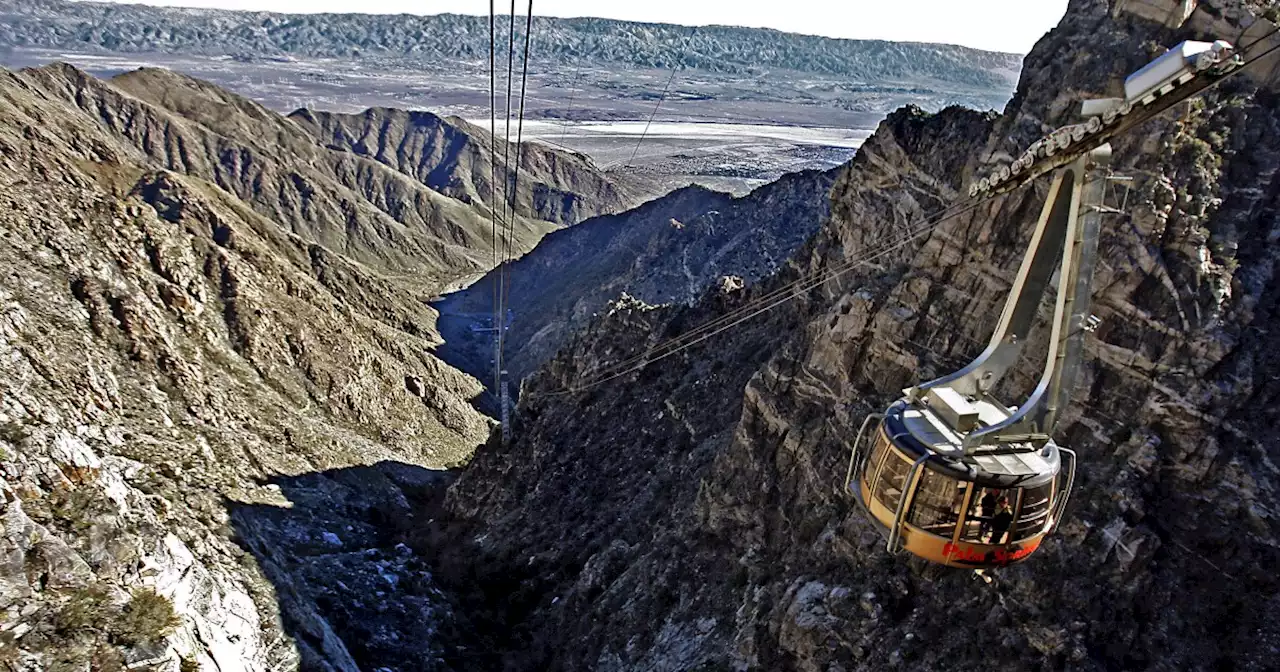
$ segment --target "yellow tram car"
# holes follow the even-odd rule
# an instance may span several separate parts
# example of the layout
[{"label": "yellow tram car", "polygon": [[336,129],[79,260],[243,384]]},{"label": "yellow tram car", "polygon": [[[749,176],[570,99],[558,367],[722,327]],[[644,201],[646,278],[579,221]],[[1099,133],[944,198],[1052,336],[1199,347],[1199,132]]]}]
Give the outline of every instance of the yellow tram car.
[{"label": "yellow tram car", "polygon": [[[906,552],[935,564],[978,569],[1004,566],[1024,561],[1034,553],[1060,522],[1073,483],[1075,453],[1054,443],[1051,434],[1062,409],[1066,408],[1082,354],[1084,334],[1095,324],[1088,312],[1106,178],[1091,174],[1110,165],[1111,146],[1103,145],[1058,170],[999,322],[986,350],[962,370],[903,391],[905,395],[884,412],[867,417],[855,441],[844,485],[886,537],[890,553]],[[1043,371],[1028,399],[1018,407],[1006,406],[991,395],[1001,379],[1019,360],[1047,289],[1056,273],[1058,285]]]},{"label": "yellow tram car", "polygon": [[[879,419],[871,446],[851,487],[877,525],[892,536],[890,545],[937,564],[971,568],[1004,566],[1024,560],[1034,552],[1059,521],[1070,490],[1071,472],[1062,470],[1062,453],[1051,440],[1038,449],[1028,445],[993,450],[966,461],[956,455],[961,447],[958,435],[940,419],[961,410],[967,422],[983,421],[992,424],[1007,417],[1007,412],[985,403],[978,407],[959,399],[931,393],[925,397],[930,409],[913,408],[902,400],[892,406]],[[1000,525],[995,519],[1004,512],[1008,524]]]}]

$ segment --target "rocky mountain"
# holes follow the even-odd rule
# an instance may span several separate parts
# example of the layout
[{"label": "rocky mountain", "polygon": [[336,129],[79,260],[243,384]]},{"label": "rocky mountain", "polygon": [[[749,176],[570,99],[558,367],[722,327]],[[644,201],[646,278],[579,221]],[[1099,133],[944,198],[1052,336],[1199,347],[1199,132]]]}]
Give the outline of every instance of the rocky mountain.
[{"label": "rocky mountain", "polygon": [[[398,542],[423,501],[438,497],[445,469],[463,464],[494,427],[473,405],[484,388],[435,356],[441,341],[427,299],[447,284],[488,269],[487,170],[471,172],[471,155],[490,142],[451,122],[377,110],[398,122],[400,163],[379,162],[395,155],[337,146],[343,120],[334,120],[323,142],[304,125],[201,82],[163,71],[141,70],[102,82],[64,64],[18,72],[0,71],[0,555],[0,668],[16,670],[358,670],[394,661],[408,669],[439,669],[460,622],[420,556]],[[518,223],[517,246],[530,247],[542,232],[622,204],[624,190],[579,158],[537,149],[524,156],[537,180],[518,210],[550,193],[557,199]],[[412,130],[451,128],[444,138]],[[600,188],[579,195],[566,186]]]},{"label": "rocky mountain", "polygon": [[512,182],[515,186],[514,210],[531,218],[566,225],[575,224],[587,218],[624,210],[635,203],[642,191],[635,178],[603,173],[587,156],[534,143],[521,144],[519,174],[502,166],[516,166],[515,143],[493,143],[489,132],[456,117],[442,118],[429,112],[376,108],[357,116],[301,109],[288,116],[328,147],[372,159],[412,178],[438,192],[468,204],[484,207],[492,199],[491,176],[506,177],[505,185],[499,189],[498,201],[501,205]]},{"label": "rocky mountain", "polygon": [[[470,404],[482,386],[441,363],[420,267],[463,275],[485,266],[462,241],[460,262],[423,241],[448,235],[396,203],[470,205],[419,180],[434,153],[397,145],[415,132],[367,132],[354,120],[323,134],[191,81],[149,71],[103,83],[64,66],[0,75],[0,580],[0,665],[16,670],[492,670],[1271,669],[1280,646],[1277,501],[1280,256],[1280,72],[1272,59],[1116,141],[1116,171],[1135,177],[1122,214],[1107,216],[1093,310],[1101,319],[1060,438],[1083,457],[1066,523],[1032,560],[980,579],[886,556],[882,539],[839,488],[859,422],[917,380],[952,370],[979,350],[994,324],[1047,185],[1005,195],[910,239],[903,232],[961,196],[984,164],[1071,120],[1080,97],[1118,94],[1125,75],[1183,37],[1250,40],[1266,33],[1258,2],[1167,0],[1072,0],[1062,24],[1030,53],[1015,97],[1003,114],[906,108],[888,117],[831,185],[829,215],[780,270],[749,285],[713,282],[688,306],[614,300],[523,386],[513,442],[504,446]],[[719,317],[795,280],[829,270],[891,240],[903,247],[708,341],[582,393],[565,392],[589,373]],[[657,218],[634,215],[601,229],[611,242],[625,221],[644,231]],[[799,177],[767,207],[816,188]],[[1023,369],[1006,384],[1009,396],[1026,392],[1032,372]],[[441,473],[484,445],[454,483]],[[687,190],[692,203],[724,197]]]},{"label": "rocky mountain", "polygon": [[[751,284],[774,273],[816,230],[828,214],[829,192],[838,171],[793,173],[739,198],[695,186],[680,189],[628,212],[594,218],[576,227],[549,234],[536,249],[502,269],[511,319],[504,362],[514,381],[518,381],[554,355],[572,333],[591,322],[607,303],[623,294],[648,305],[693,303],[713,283]],[[475,316],[492,315],[498,269],[464,290],[450,295],[435,305],[442,313],[442,328],[447,344],[441,355],[481,379],[491,370],[492,337],[469,332]],[[473,316],[470,320],[449,320],[452,315]]]},{"label": "rocky mountain", "polygon": [[[1227,39],[1246,44],[1273,29],[1256,16],[1265,7],[1228,0],[1133,2],[1071,0],[1064,20],[1028,55],[1016,95],[1002,116],[949,108],[935,115],[904,108],[885,121],[834,184],[830,219],[776,276],[745,289],[709,288],[693,306],[653,308],[620,300],[524,386],[512,444],[484,447],[451,488],[435,529],[420,532],[415,547],[434,550],[438,580],[468,596],[470,612],[485,615],[487,644],[471,658],[477,669],[564,670],[1203,669],[1264,670],[1274,668],[1280,629],[1271,614],[1280,606],[1280,517],[1279,351],[1280,71],[1273,58],[1115,141],[1115,171],[1135,178],[1123,213],[1106,217],[1093,311],[1101,320],[1058,437],[1082,456],[1066,522],[1030,561],[993,573],[990,585],[967,571],[945,571],[885,554],[883,539],[841,489],[853,437],[866,414],[881,409],[909,384],[954,370],[980,351],[993,328],[1047,190],[1042,182],[947,220],[917,240],[902,233],[956,200],[990,156],[1024,147],[1047,130],[1072,121],[1080,98],[1120,95],[1123,78],[1181,39]],[[734,330],[587,392],[565,393],[588,373],[701,324],[791,281],[834,267],[894,239],[905,243],[896,254],[841,276]],[[1035,372],[1024,366],[1006,387],[1011,398],[1030,389]]]},{"label": "rocky mountain", "polygon": [[[430,162],[458,162],[449,145],[435,147],[433,141],[459,142],[461,131],[448,138],[411,132],[398,151],[420,157],[419,167],[388,165],[351,147],[333,145],[334,128],[322,137],[318,126],[305,126],[210,84],[165,70],[145,68],[103,81],[65,65],[33,70],[26,77],[54,97],[71,103],[129,145],[129,154],[142,154],[147,163],[207,180],[252,205],[256,211],[333,250],[385,271],[415,274],[426,291],[433,291],[492,267],[494,241],[488,206],[491,191],[489,171],[463,172],[444,166],[437,171],[448,179],[432,183]],[[534,204],[535,212],[521,209],[533,203],[527,196],[518,203],[513,223],[512,254],[529,250],[544,234],[584,216],[622,209],[635,196],[575,155],[559,173],[568,177],[576,168],[594,173],[590,178],[573,175],[574,186],[593,186],[602,190],[575,198],[574,207]],[[521,154],[535,175],[560,153],[538,148]],[[489,142],[486,135],[468,145],[457,145],[460,154],[475,153]],[[532,187],[534,195],[556,193],[559,187],[542,182]]]},{"label": "rocky mountain", "polygon": [[[302,627],[316,636],[298,647],[304,662],[354,670],[353,659],[315,605],[279,588],[293,566],[360,561],[361,531],[334,527],[333,538],[291,537],[299,552],[253,564],[249,552],[276,531],[255,506],[271,512],[289,503],[269,478],[393,459],[441,466],[462,461],[487,436],[489,423],[467,403],[479,386],[432,356],[433,327],[413,289],[390,281],[265,217],[212,182],[147,165],[144,155],[63,96],[55,85],[75,73],[50,71],[0,74],[0,172],[3,217],[0,415],[4,500],[0,608],[5,613],[0,659],[17,669],[109,669],[153,659],[176,671],[179,660],[226,670],[266,669],[300,655],[295,649],[271,647],[285,628]],[[409,557],[378,557],[389,576],[414,577]],[[373,500],[395,492],[385,475],[358,491]],[[359,509],[354,496],[342,505]]]},{"label": "rocky mountain", "polygon": [[[436,67],[441,63],[487,61],[489,41],[488,17],[449,15],[432,16],[329,14],[282,14],[182,9],[55,0],[11,0],[0,11],[0,45],[67,49],[99,48],[112,51],[226,55],[253,58],[298,56],[303,57],[387,59]],[[837,75],[868,84],[927,80],[1003,89],[1016,77],[1020,56],[938,44],[829,39],[761,29],[719,26],[697,28],[596,19],[564,19],[536,17],[531,48],[540,66],[595,65],[662,68],[679,66],[717,72],[748,74],[777,69]]]}]

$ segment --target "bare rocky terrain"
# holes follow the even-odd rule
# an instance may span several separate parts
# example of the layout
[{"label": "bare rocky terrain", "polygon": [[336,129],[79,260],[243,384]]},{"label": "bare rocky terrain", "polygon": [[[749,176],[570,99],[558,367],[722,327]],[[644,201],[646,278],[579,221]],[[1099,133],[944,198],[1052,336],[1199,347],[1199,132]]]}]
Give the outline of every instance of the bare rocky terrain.
[{"label": "bare rocky terrain", "polygon": [[[530,670],[1181,670],[1273,670],[1280,647],[1276,568],[1280,563],[1277,319],[1280,123],[1275,59],[1115,141],[1116,171],[1136,178],[1122,214],[1106,218],[1093,308],[1102,325],[1087,341],[1087,360],[1060,436],[1081,455],[1081,469],[1063,527],[1031,560],[978,580],[971,571],[943,570],[885,554],[883,539],[841,489],[853,437],[866,414],[882,409],[907,385],[954,370],[984,348],[1046,192],[1041,183],[949,220],[880,263],[857,269],[729,332],[595,388],[573,391],[592,372],[725,314],[755,297],[895,240],[928,214],[957,201],[989,156],[1027,146],[1048,129],[1071,122],[1080,97],[1118,95],[1123,77],[1181,38],[1221,38],[1246,42],[1270,29],[1251,12],[1275,7],[1209,0],[1183,25],[1168,21],[1184,3],[1073,0],[1063,21],[1027,58],[1017,93],[1005,114],[905,109],[890,115],[835,182],[830,219],[777,275],[750,288],[709,288],[693,307],[654,307],[618,300],[524,386],[512,444],[483,448],[447,494],[448,520],[418,543],[442,552],[437,577],[484,608],[496,624],[477,668]],[[1014,400],[1033,386],[1033,371],[1023,368],[1004,392]]]},{"label": "bare rocky terrain", "polygon": [[[430,113],[376,107],[357,116],[302,109],[288,116],[325,146],[372,159],[440,193],[484,211],[495,200],[507,210],[532,219],[570,226],[590,217],[615,212],[635,203],[642,192],[636,181],[603,174],[587,156],[530,143],[520,146],[520,172],[507,171],[506,184],[499,186],[496,200],[490,175],[504,175],[503,166],[515,164],[515,148],[505,142],[499,147],[490,142],[488,132],[456,117],[445,119]],[[528,235],[519,235],[511,250],[518,254],[530,248]],[[482,252],[485,245],[475,245],[474,250]],[[513,183],[515,196],[509,196]],[[466,247],[472,241],[459,241]]]},{"label": "bare rocky terrain", "polygon": [[[487,59],[490,44],[488,17],[453,15],[286,14],[192,9],[55,0],[12,0],[1,15],[3,43],[19,47],[65,48],[87,44],[105,50],[130,53],[173,52],[184,54],[233,55],[243,59],[276,57],[361,58],[453,69],[461,62],[473,65]],[[769,69],[837,75],[854,83],[930,81],[952,87],[995,85],[1015,78],[1019,60],[1016,55],[941,44],[834,39],[731,26],[687,27],[592,18],[572,19],[534,17],[531,53],[540,64],[563,66],[607,63],[627,67],[668,69],[675,66],[708,72],[749,73]],[[501,45],[512,38],[507,25],[500,25],[497,36]]]},{"label": "bare rocky terrain", "polygon": [[[694,188],[621,213],[645,187],[592,169],[585,157],[531,151],[517,229],[528,255],[529,276],[573,290],[541,296],[548,306],[583,305],[559,351],[525,380],[509,446],[494,437],[493,421],[476,410],[483,385],[443,362],[431,296],[488,272],[493,260],[486,208],[488,140],[458,119],[378,108],[352,115],[300,112],[288,117],[203,81],[149,68],[104,81],[65,64],[0,74],[0,667],[17,670],[686,670],[1072,669],[1271,670],[1280,651],[1278,486],[1280,159],[1280,82],[1273,62],[1230,81],[1116,142],[1116,171],[1135,177],[1122,214],[1106,218],[1093,312],[1101,319],[1060,438],[1083,457],[1066,524],[1031,560],[983,580],[885,555],[883,540],[839,488],[855,428],[913,381],[952,370],[980,349],[994,323],[1046,189],[1041,183],[949,220],[898,250],[700,344],[582,393],[570,389],[597,370],[719,317],[794,280],[833,268],[887,242],[960,196],[986,163],[1071,120],[1081,97],[1117,95],[1125,76],[1178,39],[1257,36],[1276,3],[1205,0],[1184,24],[1174,0],[1073,0],[1063,21],[1029,56],[1005,113],[909,106],[892,113],[839,171],[800,174],[741,198]],[[624,286],[655,293],[656,305],[627,296],[590,308]],[[610,289],[577,295],[576,270]],[[1025,392],[1032,375],[1024,369],[1006,383],[1009,396]],[[795,219],[780,229],[761,225],[782,210]],[[21,0],[23,11],[62,11],[50,3]],[[581,263],[603,245],[608,266]],[[731,269],[755,282],[718,281]]]},{"label": "bare rocky terrain", "polygon": [[[92,116],[160,166],[210,181],[254,206],[259,213],[286,224],[294,231],[361,262],[389,271],[413,272],[426,288],[447,286],[470,271],[482,271],[491,266],[495,242],[490,221],[491,181],[488,141],[465,142],[454,152],[424,144],[466,138],[460,129],[447,139],[429,131],[459,127],[431,115],[406,116],[380,132],[401,134],[400,152],[418,157],[418,164],[385,163],[386,155],[362,146],[333,144],[341,130],[313,123],[323,115],[305,115],[300,123],[199,80],[162,70],[142,69],[117,76],[107,83],[66,66],[32,70],[29,77]],[[546,233],[586,216],[621,210],[639,200],[619,178],[596,175],[591,186],[601,191],[582,195],[572,209],[532,203],[529,191],[549,194],[547,183],[538,181],[544,165],[563,155],[562,173],[577,169],[597,172],[588,160],[540,147],[530,147],[521,152],[522,173],[535,179],[524,182],[516,205],[510,246],[514,255],[529,250]],[[361,137],[367,132],[365,120],[350,116],[351,136]],[[502,143],[496,154],[513,156],[506,179],[513,179],[515,150]]]},{"label": "bare rocky terrain", "polygon": [[[1012,92],[1022,57],[949,45],[832,39],[726,26],[696,28],[595,19],[535,18],[531,43],[525,118],[536,122],[524,134],[542,143],[583,152],[610,170],[641,175],[668,191],[693,183],[741,195],[790,171],[834,169],[853,156],[845,137],[864,138],[888,112],[909,103],[932,111],[956,104],[983,109],[1003,107]],[[13,0],[0,7],[0,63],[14,69],[63,60],[104,79],[145,66],[187,73],[286,113],[302,108],[358,114],[369,108],[428,110],[443,117],[457,116],[489,128],[488,17],[463,16],[293,15],[46,0]],[[506,67],[498,68],[499,134],[505,134]],[[641,124],[654,115],[657,125],[639,148],[639,129],[619,133],[617,126]],[[499,20],[498,59],[505,67],[508,23]],[[520,91],[520,60],[517,55],[514,92]]]},{"label": "bare rocky terrain", "polygon": [[[429,299],[482,277],[496,259],[490,209],[496,182],[515,177],[492,162],[513,149],[460,117],[376,106],[329,112],[262,104],[206,81],[136,61],[120,68],[121,43],[64,43],[82,51],[62,60],[58,42],[27,43],[19,34],[101,6],[25,1],[0,8],[5,64],[38,62],[40,67],[0,73],[0,316],[0,470],[3,474],[0,548],[0,666],[17,670],[471,670],[499,618],[438,580],[434,551],[416,542],[438,511],[451,475],[493,434],[482,385],[440,359],[442,340]],[[760,279],[817,227],[834,173],[808,173],[743,200],[707,193],[707,202],[726,204],[729,227],[689,216],[694,264],[677,299],[689,299],[728,269]],[[543,142],[521,152],[511,255],[526,254],[548,233],[607,217],[650,198],[667,183],[642,170],[606,171],[585,155]],[[632,110],[650,107],[645,72],[598,79]],[[715,156],[732,146],[713,141],[709,148],[682,147],[679,165],[704,165],[738,180]],[[780,167],[844,159],[812,142],[808,148],[749,177],[758,183]],[[757,231],[754,205],[786,193],[793,214]],[[596,264],[601,279],[621,267],[640,273],[667,253],[629,260],[624,248]],[[975,92],[999,89],[998,60],[973,66]],[[653,254],[686,246],[680,239],[654,240]],[[764,81],[749,73],[725,72],[749,89]],[[788,104],[747,106],[762,120]],[[669,146],[675,139],[656,133],[652,147]],[[103,25],[140,28],[113,15]],[[642,161],[666,160],[648,149]],[[859,110],[866,125],[878,114]]]},{"label": "bare rocky terrain", "polygon": [[[65,64],[0,74],[0,487],[0,666],[17,670],[355,669],[393,657],[416,669],[436,669],[456,619],[419,556],[395,540],[395,521],[413,518],[411,502],[435,496],[445,469],[465,463],[490,434],[493,422],[474,408],[483,387],[433,354],[441,342],[428,299],[490,266],[488,139],[460,122],[379,110],[376,126],[353,119],[291,120],[203,82],[165,71],[142,70],[103,82]],[[527,153],[514,245],[528,249],[544,232],[626,205],[627,187],[593,169],[584,157],[537,149]],[[394,137],[402,163],[362,139]]]},{"label": "bare rocky terrain", "polygon": [[711,286],[748,286],[774,274],[817,230],[829,213],[829,193],[839,170],[791,173],[740,198],[692,185],[623,213],[590,219],[579,226],[549,234],[534,251],[433,304],[441,313],[440,328],[447,341],[440,354],[449,362],[487,382],[493,348],[490,334],[471,330],[492,323],[495,282],[503,281],[509,314],[504,363],[513,385],[538,368],[620,296],[645,305],[693,303]]}]

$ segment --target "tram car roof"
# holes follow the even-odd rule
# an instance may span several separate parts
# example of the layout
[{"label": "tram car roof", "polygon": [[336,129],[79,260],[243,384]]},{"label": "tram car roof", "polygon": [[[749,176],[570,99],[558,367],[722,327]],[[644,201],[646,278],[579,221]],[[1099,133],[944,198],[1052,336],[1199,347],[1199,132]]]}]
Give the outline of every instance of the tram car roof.
[{"label": "tram car roof", "polygon": [[[1059,457],[1056,445],[1050,441],[1039,447],[1029,442],[1015,443],[981,447],[971,455],[965,457],[962,445],[964,434],[951,428],[936,410],[925,404],[911,404],[902,399],[889,408],[885,418],[886,432],[898,449],[917,459],[926,454],[932,455],[924,466],[959,480],[970,481],[986,487],[1033,487],[1050,481],[1059,470]],[[978,408],[979,422],[984,425],[997,423],[1010,416],[1010,412],[987,400],[980,400],[973,405]]]}]

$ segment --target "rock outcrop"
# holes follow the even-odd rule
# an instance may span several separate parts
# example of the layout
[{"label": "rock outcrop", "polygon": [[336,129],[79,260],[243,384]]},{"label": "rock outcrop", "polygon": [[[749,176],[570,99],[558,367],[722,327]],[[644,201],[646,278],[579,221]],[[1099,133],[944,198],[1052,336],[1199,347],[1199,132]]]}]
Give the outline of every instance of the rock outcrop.
[{"label": "rock outcrop", "polygon": [[[21,79],[40,89],[41,95],[69,104],[111,133],[125,158],[207,180],[236,196],[261,214],[322,245],[375,268],[399,274],[414,273],[428,295],[492,268],[495,246],[506,247],[494,237],[488,203],[488,171],[470,175],[471,193],[484,193],[484,198],[455,198],[447,184],[435,184],[399,165],[388,166],[371,156],[321,140],[298,123],[212,85],[166,70],[144,68],[102,81],[64,64],[24,72]],[[580,156],[540,149],[536,156],[547,162],[562,161],[572,165],[544,181],[545,189],[569,193],[568,187],[549,180],[566,177],[610,191],[604,198],[585,197],[591,214],[625,208],[630,197]],[[522,208],[527,202],[518,202],[512,223],[510,253],[517,256],[532,248],[543,235],[575,220],[552,208],[543,208],[549,220]],[[418,138],[406,151],[445,158],[459,146],[432,146],[432,140],[460,141],[465,135],[460,131],[451,138]],[[591,177],[573,175],[574,170],[590,171]],[[487,137],[468,142],[487,146]],[[473,126],[466,131],[484,133]]]},{"label": "rock outcrop", "polygon": [[316,136],[323,144],[378,161],[446,195],[469,204],[488,204],[495,201],[492,179],[495,174],[499,185],[496,202],[512,207],[503,185],[516,184],[514,211],[536,219],[568,226],[587,218],[620,212],[637,203],[644,191],[628,177],[604,174],[587,156],[532,143],[522,143],[517,173],[515,143],[492,143],[490,133],[457,117],[442,118],[430,112],[375,108],[358,115],[337,114],[302,109],[288,117]]},{"label": "rock outcrop", "polygon": [[[990,586],[964,571],[944,571],[886,555],[883,540],[841,490],[851,442],[865,414],[881,408],[910,383],[956,369],[981,350],[996,320],[1046,191],[1044,183],[992,200],[910,240],[903,233],[956,200],[989,158],[1021,149],[1046,131],[1071,121],[1080,98],[1118,95],[1125,76],[1180,39],[1238,38],[1259,31],[1254,4],[1209,0],[1177,28],[1130,3],[1072,0],[1062,23],[1027,56],[1017,93],[1002,116],[948,108],[935,116],[906,108],[887,119],[836,181],[829,221],[780,273],[740,293],[711,289],[691,308],[617,304],[524,385],[513,444],[484,448],[450,490],[446,506],[455,519],[439,531],[456,546],[439,563],[448,582],[477,583],[472,599],[505,617],[505,669],[604,670],[1159,669],[1271,669],[1280,646],[1274,566],[1280,566],[1279,361],[1280,106],[1266,71],[1237,77],[1114,142],[1117,172],[1135,177],[1123,214],[1105,220],[1093,311],[1103,322],[1087,342],[1087,361],[1058,437],[1082,456],[1067,521],[1031,561],[995,573]],[[896,239],[904,245],[712,340],[582,393],[564,393],[586,374],[711,320],[786,283],[828,270]],[[1028,391],[1034,372],[1024,366],[1004,387],[1011,398]]]}]

